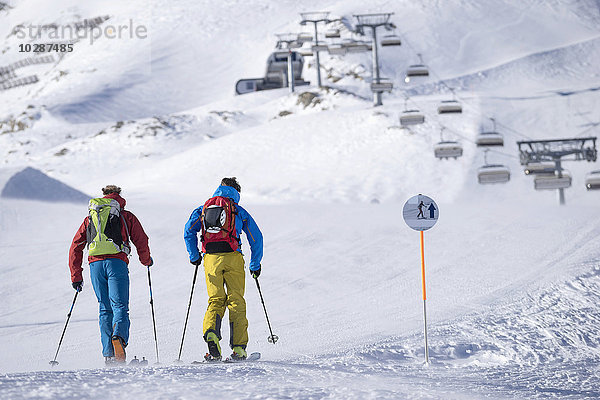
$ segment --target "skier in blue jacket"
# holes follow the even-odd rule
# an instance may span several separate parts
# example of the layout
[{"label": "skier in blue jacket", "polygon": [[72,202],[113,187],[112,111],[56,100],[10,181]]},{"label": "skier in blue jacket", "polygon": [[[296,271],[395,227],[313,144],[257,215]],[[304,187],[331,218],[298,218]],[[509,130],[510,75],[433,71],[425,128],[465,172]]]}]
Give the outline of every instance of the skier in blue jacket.
[{"label": "skier in blue jacket", "polygon": [[[263,254],[263,240],[261,231],[251,215],[239,205],[241,187],[235,178],[224,178],[211,199],[193,211],[184,229],[184,237],[191,264],[198,266],[201,262],[204,254],[204,266],[208,297],[208,306],[203,323],[204,340],[208,343],[209,352],[205,357],[208,361],[221,359],[222,355],[219,341],[221,340],[221,323],[226,307],[229,311],[230,331],[230,346],[233,351],[231,358],[244,360],[247,356],[246,349],[248,341],[246,310],[246,304],[244,299],[245,285],[244,260],[242,253],[240,236],[242,231],[246,234],[251,250],[251,257],[249,268],[252,277],[257,279],[261,272],[261,261]],[[198,248],[198,233],[201,233],[202,254]],[[215,218],[210,218],[213,211],[218,213]]]}]

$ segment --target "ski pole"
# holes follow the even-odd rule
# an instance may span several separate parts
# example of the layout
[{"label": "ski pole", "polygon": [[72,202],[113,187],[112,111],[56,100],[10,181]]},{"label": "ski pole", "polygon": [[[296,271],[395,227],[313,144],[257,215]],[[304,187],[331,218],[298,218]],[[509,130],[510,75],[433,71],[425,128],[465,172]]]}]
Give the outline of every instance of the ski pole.
[{"label": "ski pole", "polygon": [[269,342],[275,344],[279,338],[278,337],[278,336],[273,334],[269,320],[266,308],[264,301],[259,283],[258,279],[256,276],[255,280],[257,287],[261,300],[263,308],[265,313],[266,319],[270,333],[270,335],[268,339]]},{"label": "ski pole", "polygon": [[158,347],[157,336],[155,318],[155,314],[153,300],[153,296],[152,292],[151,281],[150,266],[148,266],[148,277],[150,296],[150,302],[152,313],[153,326],[155,343],[156,352],[157,360],[156,364],[160,364],[159,357],[159,352]]},{"label": "ski pole", "polygon": [[67,315],[67,319],[61,336],[55,356],[53,360],[48,363],[53,366],[60,364],[56,360],[66,331],[68,323],[70,319],[76,300],[79,293],[79,291],[76,291],[75,294],[69,313]]},{"label": "ski pole", "polygon": [[194,288],[196,281],[198,270],[199,265],[196,265],[191,290],[190,297],[187,310],[185,322],[183,332],[178,359],[175,361],[179,362],[181,361],[181,357],[184,341],[189,315],[190,310],[191,306],[194,289]]}]

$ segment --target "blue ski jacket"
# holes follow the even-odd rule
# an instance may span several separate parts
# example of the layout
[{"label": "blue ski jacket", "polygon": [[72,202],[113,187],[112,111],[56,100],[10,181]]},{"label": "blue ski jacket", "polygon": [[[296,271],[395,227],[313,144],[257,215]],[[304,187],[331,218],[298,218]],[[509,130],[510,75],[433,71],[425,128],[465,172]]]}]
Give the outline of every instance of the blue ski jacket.
[{"label": "blue ski jacket", "polygon": [[[238,212],[235,223],[237,238],[239,239],[243,229],[246,234],[251,250],[251,259],[249,269],[252,271],[258,270],[263,256],[263,239],[262,234],[258,226],[250,214],[238,204],[240,199],[240,194],[232,187],[220,185],[212,196],[220,196],[229,198],[236,203]],[[194,210],[185,226],[184,233],[184,239],[189,256],[191,262],[196,260],[201,256],[198,248],[198,234],[202,228],[201,214],[203,205]],[[237,251],[242,252],[241,244]]]}]

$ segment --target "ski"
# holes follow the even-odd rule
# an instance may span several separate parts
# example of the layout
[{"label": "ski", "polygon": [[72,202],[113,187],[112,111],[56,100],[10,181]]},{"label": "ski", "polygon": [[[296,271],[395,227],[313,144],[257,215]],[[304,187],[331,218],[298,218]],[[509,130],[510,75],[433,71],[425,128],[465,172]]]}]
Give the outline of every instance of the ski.
[{"label": "ski", "polygon": [[133,358],[131,361],[126,365],[130,367],[147,366],[148,365],[148,361],[144,356],[141,361],[136,357],[138,356],[134,356],[134,360]]},{"label": "ski", "polygon": [[248,355],[246,359],[238,360],[240,359],[233,359],[228,357],[222,362],[226,363],[241,363],[251,361],[256,361],[260,359],[261,357],[261,353],[259,352],[253,352]]},{"label": "ski", "polygon": [[143,356],[141,360],[136,357],[138,356],[134,356],[134,359],[130,360],[127,364],[126,362],[121,363],[114,360],[105,361],[105,367],[108,368],[120,368],[127,367],[125,368],[134,367],[145,367],[149,365],[148,360],[144,357]]},{"label": "ski", "polygon": [[260,359],[261,357],[261,353],[259,352],[254,352],[250,354],[249,354],[247,358],[242,360],[233,359],[228,357],[226,359],[218,360],[210,360],[194,361],[190,364],[192,365],[208,364],[229,363],[240,363],[256,361]]}]

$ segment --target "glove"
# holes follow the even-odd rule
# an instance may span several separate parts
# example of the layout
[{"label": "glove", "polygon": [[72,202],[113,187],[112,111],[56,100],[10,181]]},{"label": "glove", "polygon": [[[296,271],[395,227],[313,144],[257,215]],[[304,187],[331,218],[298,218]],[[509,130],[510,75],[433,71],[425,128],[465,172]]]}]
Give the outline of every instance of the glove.
[{"label": "glove", "polygon": [[154,258],[150,257],[150,263],[146,266],[149,267],[153,266],[153,259]]},{"label": "glove", "polygon": [[260,264],[257,270],[252,270],[250,271],[251,275],[254,279],[256,279],[260,276],[261,270],[261,266]]},{"label": "glove", "polygon": [[79,281],[77,282],[72,282],[72,286],[77,292],[81,292],[83,287],[83,281]]},{"label": "glove", "polygon": [[200,256],[197,260],[191,261],[189,262],[193,265],[198,266],[201,264],[202,260],[202,256]]}]

